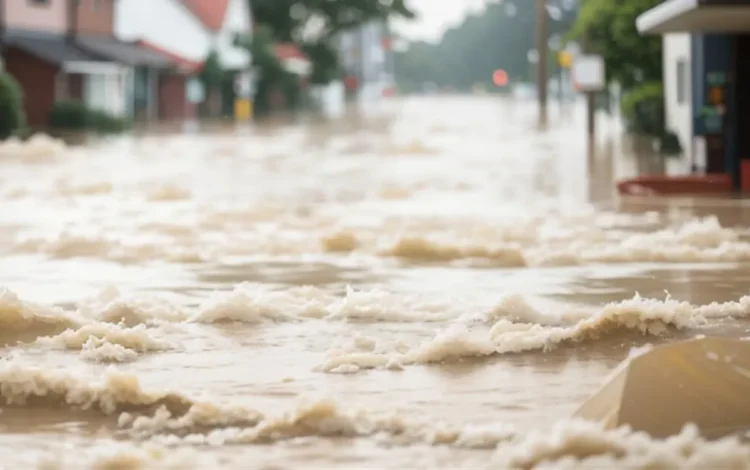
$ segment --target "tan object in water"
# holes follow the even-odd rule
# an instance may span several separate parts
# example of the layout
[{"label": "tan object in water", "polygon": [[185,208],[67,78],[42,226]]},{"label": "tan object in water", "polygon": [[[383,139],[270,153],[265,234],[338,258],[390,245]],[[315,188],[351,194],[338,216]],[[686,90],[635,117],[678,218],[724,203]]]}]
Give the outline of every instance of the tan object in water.
[{"label": "tan object in water", "polygon": [[607,428],[627,425],[638,431],[645,431],[655,437],[665,437],[678,433],[686,423],[695,423],[706,438],[713,438],[750,430],[750,341],[712,337],[673,343],[657,347],[629,361],[616,376],[582,405],[573,416],[605,423]]}]

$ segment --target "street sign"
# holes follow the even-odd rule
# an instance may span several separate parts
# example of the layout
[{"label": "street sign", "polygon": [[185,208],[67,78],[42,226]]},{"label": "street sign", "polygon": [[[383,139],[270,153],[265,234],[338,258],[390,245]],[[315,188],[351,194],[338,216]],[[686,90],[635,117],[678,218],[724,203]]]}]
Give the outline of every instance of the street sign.
[{"label": "street sign", "polygon": [[203,85],[201,81],[197,78],[190,78],[187,84],[187,88],[186,93],[188,102],[192,104],[197,104],[203,102],[205,98],[205,90]]},{"label": "street sign", "polygon": [[249,72],[243,72],[238,74],[235,78],[234,85],[234,90],[237,97],[244,98],[250,98],[254,91],[253,75]]},{"label": "street sign", "polygon": [[605,69],[604,61],[602,57],[598,55],[579,55],[574,58],[572,66],[572,76],[574,85],[579,91],[586,92],[595,92],[604,90],[606,86]]}]

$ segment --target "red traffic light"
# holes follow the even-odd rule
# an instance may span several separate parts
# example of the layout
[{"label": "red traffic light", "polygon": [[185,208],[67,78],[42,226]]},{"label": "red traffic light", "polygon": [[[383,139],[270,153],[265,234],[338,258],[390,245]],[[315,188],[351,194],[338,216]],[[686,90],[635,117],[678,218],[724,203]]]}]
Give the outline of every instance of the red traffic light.
[{"label": "red traffic light", "polygon": [[493,74],[493,83],[498,87],[505,87],[508,83],[508,75],[503,69],[497,69]]}]

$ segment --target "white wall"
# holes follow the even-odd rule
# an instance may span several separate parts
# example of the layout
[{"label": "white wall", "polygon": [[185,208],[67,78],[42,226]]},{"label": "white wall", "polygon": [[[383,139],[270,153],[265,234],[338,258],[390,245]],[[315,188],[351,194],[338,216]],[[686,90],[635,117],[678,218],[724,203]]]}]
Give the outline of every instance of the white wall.
[{"label": "white wall", "polygon": [[[685,155],[690,156],[692,144],[692,119],[691,44],[690,35],[685,33],[669,34],[663,36],[663,81],[665,90],[666,120],[667,127],[678,135]],[[678,63],[681,59],[685,61],[685,98],[681,104],[678,99]]]},{"label": "white wall", "polygon": [[250,64],[250,55],[245,49],[236,47],[233,44],[235,33],[244,33],[248,34],[252,32],[252,24],[248,7],[247,0],[231,0],[227,10],[222,30],[216,35],[215,40],[216,47],[221,59],[222,64],[224,68],[233,69],[242,69],[247,68]]},{"label": "white wall", "polygon": [[144,40],[190,60],[197,61],[203,61],[209,52],[211,44],[211,37],[200,22],[185,8],[173,0],[127,0],[117,2],[115,14],[115,35],[124,40]]}]

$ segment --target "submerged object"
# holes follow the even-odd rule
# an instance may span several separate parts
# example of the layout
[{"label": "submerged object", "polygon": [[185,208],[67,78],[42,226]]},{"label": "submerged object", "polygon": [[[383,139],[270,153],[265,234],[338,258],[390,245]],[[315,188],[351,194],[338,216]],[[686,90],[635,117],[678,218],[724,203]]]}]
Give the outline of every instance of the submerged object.
[{"label": "submerged object", "polygon": [[657,347],[626,362],[609,382],[585,402],[575,413],[574,417],[601,422],[609,429],[627,425],[637,431],[644,431],[657,438],[663,438],[679,433],[686,423],[694,423],[705,438],[715,438],[750,430],[750,341],[711,337],[673,343]]},{"label": "submerged object", "polygon": [[659,175],[645,175],[620,181],[616,184],[619,195],[639,196],[658,195],[683,195],[687,196],[694,195],[698,196],[705,195],[729,195],[735,192],[731,176],[727,174],[707,174],[705,175],[685,175],[681,176]]}]

